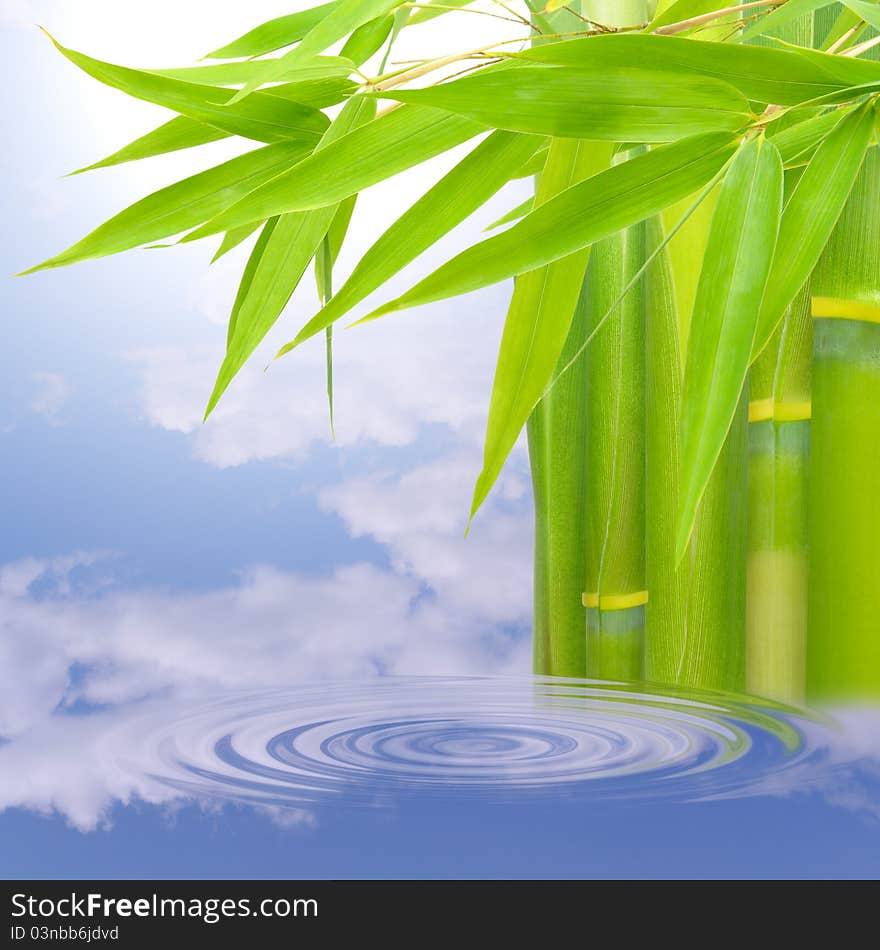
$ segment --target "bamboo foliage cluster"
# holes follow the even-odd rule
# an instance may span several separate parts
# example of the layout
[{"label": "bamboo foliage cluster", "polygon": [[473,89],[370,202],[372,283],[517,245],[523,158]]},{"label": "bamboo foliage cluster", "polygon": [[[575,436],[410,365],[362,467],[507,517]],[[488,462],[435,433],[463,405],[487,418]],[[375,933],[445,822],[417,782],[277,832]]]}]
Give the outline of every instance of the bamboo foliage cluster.
[{"label": "bamboo foliage cluster", "polygon": [[[311,264],[321,304],[277,357],[324,333],[332,423],[332,332],[335,324],[513,180],[535,176],[535,196],[409,290],[360,317],[359,324],[514,279],[491,395],[482,470],[476,480],[471,516],[475,516],[527,426],[536,504],[534,653],[536,671],[737,689],[798,701],[807,681],[816,693],[880,692],[880,607],[876,542],[880,527],[880,222],[877,144],[880,109],[879,4],[865,0],[765,0],[719,8],[718,0],[597,0],[480,6],[467,1],[333,0],[262,24],[189,68],[146,70],[116,66],[55,44],[67,59],[100,82],[173,111],[175,117],[82,172],[240,136],[253,146],[247,153],[148,195],[34,270],[58,267],[178,237],[184,242],[217,237],[215,259],[250,238],[253,246],[230,315],[226,353],[207,405],[206,418],[278,319]],[[382,233],[344,282],[331,275],[361,191],[467,142],[471,151]],[[398,67],[388,62],[398,35],[435,19],[481,13],[520,23],[520,40]]]}]

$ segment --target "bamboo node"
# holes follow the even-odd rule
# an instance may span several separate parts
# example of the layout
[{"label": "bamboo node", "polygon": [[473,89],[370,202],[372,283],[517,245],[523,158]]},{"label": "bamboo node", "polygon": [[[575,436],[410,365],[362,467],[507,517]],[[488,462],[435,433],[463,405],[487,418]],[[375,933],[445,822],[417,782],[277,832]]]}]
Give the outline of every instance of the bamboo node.
[{"label": "bamboo node", "polygon": [[812,297],[812,317],[817,318],[831,318],[880,323],[880,305],[867,302],[827,297]]},{"label": "bamboo node", "polygon": [[587,608],[597,608],[607,611],[622,610],[645,605],[648,601],[649,595],[647,589],[627,594],[600,595],[596,593],[583,593],[582,598],[583,606]]},{"label": "bamboo node", "polygon": [[810,420],[812,415],[812,406],[810,400],[797,402],[775,401],[771,399],[753,401],[749,403],[749,422],[775,421],[780,422],[793,422]]}]

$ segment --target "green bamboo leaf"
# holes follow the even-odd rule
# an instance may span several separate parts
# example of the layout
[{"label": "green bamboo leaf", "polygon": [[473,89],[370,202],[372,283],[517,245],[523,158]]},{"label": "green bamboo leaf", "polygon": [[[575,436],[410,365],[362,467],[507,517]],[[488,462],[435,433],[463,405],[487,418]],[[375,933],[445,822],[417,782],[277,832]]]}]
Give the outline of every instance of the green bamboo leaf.
[{"label": "green bamboo leaf", "polygon": [[[325,241],[322,245],[322,253],[316,255],[315,261],[318,292],[323,305],[327,287],[331,285],[330,274],[325,274],[325,267],[329,266],[331,270],[335,264],[347,233],[357,200],[358,195],[353,195],[340,203],[329,229]],[[326,295],[328,301],[331,295]]]},{"label": "green bamboo leaf", "polygon": [[214,263],[224,255],[238,246],[263,224],[263,222],[259,222],[247,226],[230,231],[225,234],[221,243],[210,263]]},{"label": "green bamboo leaf", "polygon": [[486,129],[480,124],[432,109],[405,106],[387,113],[350,133],[276,178],[264,188],[258,189],[189,237],[196,239],[291,211],[308,210],[335,203],[464,142]]},{"label": "green bamboo leaf", "polygon": [[348,35],[364,24],[391,11],[404,0],[339,0],[332,9],[316,23],[295,47],[262,70],[260,75],[249,81],[231,101],[234,105],[249,96],[261,85],[275,81],[284,70],[302,64]]},{"label": "green bamboo leaf", "polygon": [[[227,350],[205,413],[207,418],[235,376],[278,319],[300,281],[308,265],[327,238],[328,232],[339,210],[339,204],[333,204],[310,211],[289,213],[277,217],[271,227],[267,226],[251,257],[240,287],[231,318]],[[327,131],[318,146],[318,151],[328,148],[358,125],[371,120],[375,113],[375,103],[363,97],[356,97],[348,101]]]},{"label": "green bamboo leaf", "polygon": [[109,220],[67,250],[26,272],[30,273],[44,269],[66,266],[84,260],[107,256],[180,233],[199,224],[304,157],[310,151],[305,145],[291,142],[265,146],[162,189],[142,199]]},{"label": "green bamboo leaf", "polygon": [[327,305],[304,327],[293,341],[282,348],[278,355],[283,355],[337,320],[402,269],[481,206],[507,182],[540,140],[516,133],[496,132],[491,134],[393,224],[365,254],[345,284]]},{"label": "green bamboo leaf", "polygon": [[651,32],[662,26],[679,23],[704,14],[719,11],[723,8],[723,4],[719,4],[718,0],[677,0],[657,14],[647,27],[647,32]]},{"label": "green bamboo leaf", "polygon": [[261,93],[244,103],[229,105],[233,94],[230,90],[170,79],[147,72],[106,63],[61,46],[50,36],[54,45],[65,57],[95,79],[136,98],[151,102],[234,134],[264,142],[299,141],[315,145],[329,123],[321,112],[293,101]]},{"label": "green bamboo leaf", "polygon": [[872,135],[874,116],[871,105],[867,104],[844,115],[818,148],[786,201],[769,283],[762,303],[752,350],[752,360],[756,359],[771,338],[781,319],[815,266],[851,191]]},{"label": "green bamboo leaf", "polygon": [[845,6],[862,20],[876,29],[880,30],[880,5],[876,2],[867,2],[867,0],[843,0]]},{"label": "green bamboo leaf", "polygon": [[244,302],[247,298],[256,272],[279,220],[276,216],[265,223],[250,255],[240,282],[230,315],[227,332],[227,351],[228,351],[236,332],[238,314]]},{"label": "green bamboo leaf", "polygon": [[787,0],[780,6],[757,19],[742,32],[742,39],[747,40],[776,29],[802,16],[809,15],[818,10],[830,5],[835,0]]},{"label": "green bamboo leaf", "polygon": [[844,91],[851,87],[880,79],[880,63],[792,47],[783,48],[699,41],[680,37],[626,33],[575,39],[532,47],[515,54],[516,60],[582,68],[586,66],[600,74],[605,69],[624,68],[630,63],[638,63],[640,68],[662,72],[666,75],[703,76],[731,84],[750,100],[781,105],[796,105],[825,94]]},{"label": "green bamboo leaf", "polygon": [[270,98],[275,97],[284,99],[319,110],[341,103],[356,93],[359,85],[352,80],[340,77],[330,79],[309,80],[275,85],[266,88],[262,94]]},{"label": "green bamboo leaf", "polygon": [[520,219],[533,210],[534,204],[533,198],[529,198],[505,214],[488,225],[484,230],[489,231],[494,230],[502,226],[513,222]]},{"label": "green bamboo leaf", "polygon": [[680,561],[689,542],[698,507],[734,418],[747,374],[758,315],[777,239],[783,196],[783,164],[777,149],[762,137],[756,137],[739,150],[723,180],[711,224],[697,288],[686,362],[682,414],[681,473],[682,490],[677,530],[676,555]]},{"label": "green bamboo leaf", "polygon": [[229,133],[185,116],[177,116],[145,135],[140,137],[117,151],[94,163],[70,173],[74,175],[89,171],[156,156],[213,142],[228,137]]},{"label": "green bamboo leaf", "polygon": [[413,11],[409,19],[409,23],[414,26],[426,22],[437,17],[456,10],[465,8],[475,2],[475,0],[426,0],[426,4],[419,9]]},{"label": "green bamboo leaf", "polygon": [[[177,116],[164,124],[99,161],[70,173],[75,174],[156,156],[213,142],[228,137],[232,133],[186,116]],[[266,94],[286,98],[317,109],[336,104],[351,95],[356,89],[356,84],[340,75],[333,78],[306,79],[271,87]],[[249,64],[224,64],[221,68]],[[306,68],[302,74],[310,72]]]},{"label": "green bamboo leaf", "polygon": [[[332,297],[333,293],[332,278],[333,258],[328,230],[315,257],[316,271],[319,275],[319,295],[322,305],[326,304]],[[326,389],[328,402],[331,439],[335,442],[334,402],[333,387],[333,326],[326,327],[325,343]]]},{"label": "green bamboo leaf", "polygon": [[[267,64],[277,60],[251,60],[247,61],[197,65],[188,67],[151,69],[150,73],[167,78],[200,84],[215,85],[241,85],[256,77]],[[279,77],[279,82],[310,82],[321,80],[348,78],[354,71],[355,64],[343,54],[339,56],[317,56],[297,67],[284,71]]]},{"label": "green bamboo leaf", "polygon": [[395,19],[394,13],[382,15],[363,24],[354,31],[342,48],[342,55],[352,60],[356,65],[360,66],[373,56],[382,46],[391,33]]},{"label": "green bamboo leaf", "polygon": [[[550,379],[566,340],[581,290],[590,252],[588,246],[546,266],[522,275],[517,279],[505,324],[494,378],[484,450],[483,467],[475,486],[471,512],[472,519],[498,478],[504,463]],[[594,143],[554,139],[535,198],[537,207],[579,182],[593,177],[610,164],[611,148]]]},{"label": "green bamboo leaf", "polygon": [[522,178],[531,177],[540,174],[543,169],[545,164],[549,146],[545,144],[538,149],[522,166],[513,177],[516,178]]},{"label": "green bamboo leaf", "polygon": [[778,149],[786,167],[804,164],[841,118],[841,111],[833,110],[807,119],[796,124],[785,126],[778,131],[774,125],[770,125],[767,130],[768,137]]},{"label": "green bamboo leaf", "polygon": [[275,18],[253,29],[226,45],[206,55],[204,59],[232,59],[262,56],[298,42],[338,5],[336,0],[292,14]]},{"label": "green bamboo leaf", "polygon": [[335,213],[334,206],[309,212],[299,212],[283,215],[278,218],[255,265],[235,315],[234,329],[205,413],[206,420],[232,380],[274,324],[287,304],[324,237]]},{"label": "green bamboo leaf", "polygon": [[714,176],[736,150],[736,140],[725,133],[711,133],[664,146],[617,165],[560,193],[504,232],[467,249],[420,282],[413,289],[370,314],[365,320],[476,290],[558,260],[613,233],[649,217],[698,190]]},{"label": "green bamboo leaf", "polygon": [[499,128],[543,135],[623,142],[662,142],[710,131],[734,131],[745,127],[751,115],[746,99],[736,88],[705,76],[671,75],[632,67],[612,68],[522,66],[502,71],[487,71],[436,86],[418,90],[393,90],[376,94],[382,97],[444,109]]},{"label": "green bamboo leaf", "polygon": [[865,28],[864,22],[847,7],[842,6],[834,23],[822,42],[820,48],[826,51],[836,44],[839,39],[854,30],[851,36],[852,42],[856,41]]}]

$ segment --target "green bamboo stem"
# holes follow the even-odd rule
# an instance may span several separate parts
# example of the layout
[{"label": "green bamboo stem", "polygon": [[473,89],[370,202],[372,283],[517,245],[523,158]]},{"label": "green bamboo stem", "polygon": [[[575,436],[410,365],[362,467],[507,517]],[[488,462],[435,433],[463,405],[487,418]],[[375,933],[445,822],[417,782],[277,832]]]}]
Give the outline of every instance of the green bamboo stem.
[{"label": "green bamboo stem", "polygon": [[813,423],[809,497],[810,513],[809,629],[807,659],[808,698],[814,699],[854,699],[880,696],[880,455],[880,215],[880,156],[876,147],[869,152],[850,198],[813,278],[813,304],[815,340],[813,374]]},{"label": "green bamboo stem", "polygon": [[[641,282],[626,295],[586,351],[587,467],[586,490],[587,509],[585,594],[587,610],[587,674],[603,678],[641,679],[643,675],[645,601],[647,597],[645,553],[645,327],[644,295]],[[585,284],[590,330],[608,312],[645,259],[645,228],[641,224],[604,241],[593,248]]]},{"label": "green bamboo stem", "polygon": [[[663,683],[675,683],[687,625],[687,566],[675,567],[675,540],[679,474],[679,418],[681,405],[683,372],[671,254],[667,250],[655,257],[645,276],[646,312],[646,531],[646,577],[650,596],[646,609],[645,671],[648,679]],[[647,223],[648,250],[655,251],[663,237],[663,226],[658,218]]]},{"label": "green bamboo stem", "polygon": [[[585,614],[582,597],[585,568],[585,502],[586,401],[585,362],[579,359],[568,373],[564,374],[532,412],[527,428],[535,505],[534,639],[533,664],[534,671],[546,675],[582,676],[586,674]],[[608,147],[566,139],[553,139],[535,197],[538,204],[592,172],[596,163],[611,160]],[[575,313],[559,362],[567,366],[583,343],[588,327],[582,284],[586,261],[585,256],[570,276],[575,295],[580,287],[579,299],[570,301]],[[524,306],[557,305],[560,301],[539,271],[520,277],[516,292],[523,291]]]},{"label": "green bamboo stem", "polygon": [[[647,525],[646,530],[647,579],[650,596],[646,609],[645,675],[652,682],[690,687],[738,690],[744,687],[746,522],[747,406],[744,396],[701,504],[689,549],[680,564],[675,561],[675,534],[680,490],[679,467],[682,382],[691,321],[700,317],[692,313],[700,266],[715,204],[714,195],[708,196],[657,258],[646,274],[647,403],[646,408]],[[654,248],[692,205],[692,197],[669,209],[649,226],[649,246]],[[670,5],[669,0],[660,0],[658,13]],[[710,40],[715,29],[703,34]]]},{"label": "green bamboo stem", "polygon": [[[648,598],[645,541],[646,520],[645,499],[645,316],[644,285],[640,282],[628,292],[586,351],[587,422],[586,467],[586,556],[585,591],[587,651],[587,675],[598,678],[636,680],[644,677],[645,604]],[[639,224],[593,247],[585,283],[589,331],[608,313],[644,262],[646,251],[646,227]],[[646,21],[647,12],[645,0],[586,0],[581,10],[597,22],[618,28]]]},{"label": "green bamboo stem", "polygon": [[[653,264],[647,276],[647,514],[646,540],[649,599],[646,612],[645,675],[652,682],[707,689],[740,690],[744,688],[745,612],[747,425],[747,398],[744,394],[700,507],[689,549],[681,563],[676,563],[674,541],[680,490],[678,466],[683,367],[699,269],[714,204],[710,195],[697,214],[691,217]],[[677,221],[683,211],[678,207],[651,224],[653,245]]]},{"label": "green bamboo stem", "polygon": [[[586,670],[585,612],[581,600],[584,572],[585,541],[585,470],[583,463],[586,441],[585,412],[585,363],[579,359],[532,412],[527,426],[535,512],[533,668],[536,673],[548,675],[583,676]],[[571,359],[584,338],[586,330],[586,311],[582,300],[577,309],[560,361],[563,366]]]},{"label": "green bamboo stem", "polygon": [[[582,600],[585,574],[586,476],[586,362],[581,358],[559,380],[533,411],[527,426],[535,508],[533,670],[538,674],[583,677],[586,673],[586,612]],[[583,22],[568,8],[544,14],[545,0],[528,0],[534,21],[548,36],[579,29]],[[559,364],[566,367],[584,341],[588,326],[586,304],[582,293]],[[555,142],[554,151],[573,148],[574,143]],[[532,43],[542,43],[541,36],[534,36]]]},{"label": "green bamboo stem", "polygon": [[812,353],[812,323],[809,284],[791,307],[779,332],[754,366],[750,375],[749,484],[746,639],[746,688],[751,693],[788,702],[802,702],[805,694],[808,577],[807,494],[810,441],[810,373]]}]

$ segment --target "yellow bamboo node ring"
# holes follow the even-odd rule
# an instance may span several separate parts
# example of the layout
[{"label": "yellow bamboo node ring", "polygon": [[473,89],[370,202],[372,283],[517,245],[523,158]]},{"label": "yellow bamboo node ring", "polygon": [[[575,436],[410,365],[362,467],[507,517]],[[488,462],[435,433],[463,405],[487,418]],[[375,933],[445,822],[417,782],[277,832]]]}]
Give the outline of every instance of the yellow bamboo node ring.
[{"label": "yellow bamboo node ring", "polygon": [[773,420],[780,422],[793,422],[811,420],[811,401],[793,402],[776,402],[770,398],[765,400],[757,400],[749,404],[749,422],[759,422]]},{"label": "yellow bamboo node ring", "polygon": [[647,589],[633,593],[601,596],[597,593],[583,593],[582,598],[583,606],[587,608],[598,608],[609,611],[622,610],[645,605],[648,601],[649,595]]},{"label": "yellow bamboo node ring", "polygon": [[814,318],[830,318],[847,319],[867,322],[880,323],[880,305],[866,302],[826,297],[812,297],[812,314]]},{"label": "yellow bamboo node ring", "polygon": [[749,422],[756,422],[767,421],[773,419],[774,413],[774,401],[770,399],[758,400],[749,403],[748,412],[748,416]]}]

